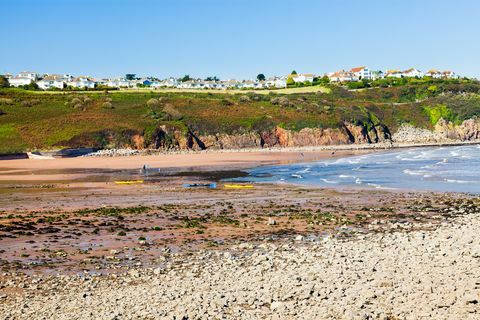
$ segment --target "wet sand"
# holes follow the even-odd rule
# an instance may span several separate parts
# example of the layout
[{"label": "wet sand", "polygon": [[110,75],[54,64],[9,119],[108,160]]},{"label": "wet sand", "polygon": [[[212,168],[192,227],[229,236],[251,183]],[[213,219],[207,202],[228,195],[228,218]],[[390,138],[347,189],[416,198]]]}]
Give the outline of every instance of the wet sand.
[{"label": "wet sand", "polygon": [[[306,161],[358,154],[354,151],[296,152],[220,153],[41,160],[14,160],[0,163],[0,319],[46,318],[71,319],[103,319],[109,316],[156,319],[213,318],[220,316],[233,319],[280,318],[350,318],[416,319],[421,313],[436,318],[466,318],[479,312],[475,288],[450,291],[452,285],[466,288],[476,280],[465,271],[478,269],[476,245],[471,235],[477,233],[480,200],[472,195],[351,188],[331,189],[255,183],[253,189],[225,189],[221,178],[242,176],[242,169],[260,165]],[[431,272],[420,280],[436,279],[420,288],[428,294],[421,297],[422,311],[412,307],[418,299],[418,280],[409,274]],[[216,189],[182,187],[183,182],[219,182]],[[144,179],[144,184],[116,185],[115,179]],[[456,294],[435,292],[435,303],[430,298],[433,285]],[[154,170],[145,176],[138,170],[146,163]],[[392,297],[386,309],[382,298]],[[456,265],[451,261],[461,261],[461,273]],[[458,243],[469,251],[458,251]],[[458,224],[466,216],[468,224]],[[191,294],[177,291],[185,287]]]},{"label": "wet sand", "polygon": [[[118,157],[88,157],[45,159],[21,159],[0,161],[0,181],[47,181],[76,179],[93,174],[99,170],[126,170],[139,169],[146,165],[152,168],[163,169],[170,171],[179,171],[230,170],[250,168],[256,166],[304,161],[310,161],[361,154],[374,151],[372,150],[343,150],[333,151],[329,150],[307,151],[275,151],[267,152],[263,151],[243,152],[202,152],[178,154],[140,155]],[[82,173],[72,173],[82,169]]]}]

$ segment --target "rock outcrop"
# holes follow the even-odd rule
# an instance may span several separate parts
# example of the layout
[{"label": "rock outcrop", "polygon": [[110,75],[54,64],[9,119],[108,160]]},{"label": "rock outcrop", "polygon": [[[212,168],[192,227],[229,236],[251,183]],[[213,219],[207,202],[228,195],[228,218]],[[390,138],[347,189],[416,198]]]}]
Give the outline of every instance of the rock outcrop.
[{"label": "rock outcrop", "polygon": [[457,141],[471,141],[480,139],[480,118],[474,118],[463,121],[461,124],[457,125],[449,121],[445,121],[442,117],[435,125],[433,130],[418,128],[408,124],[403,124],[392,137],[392,141],[400,143],[433,143],[437,142],[441,143],[445,143]]},{"label": "rock outcrop", "polygon": [[371,144],[387,142],[406,143],[450,143],[460,141],[471,141],[480,139],[480,118],[473,118],[457,124],[441,119],[436,124],[432,130],[415,127],[409,124],[403,124],[392,134],[387,126],[381,123],[373,123],[373,121],[350,123],[352,122],[344,122],[337,128],[306,128],[296,131],[276,126],[269,130],[258,131],[254,130],[228,134],[227,133],[203,134],[192,129],[163,125],[159,126],[152,130],[142,132],[128,129],[119,131],[107,130],[90,133],[84,133],[60,144],[64,146],[75,147],[89,146],[97,148],[127,148],[136,149],[187,150],[222,149],[263,148],[278,147],[300,147],[357,144]]}]

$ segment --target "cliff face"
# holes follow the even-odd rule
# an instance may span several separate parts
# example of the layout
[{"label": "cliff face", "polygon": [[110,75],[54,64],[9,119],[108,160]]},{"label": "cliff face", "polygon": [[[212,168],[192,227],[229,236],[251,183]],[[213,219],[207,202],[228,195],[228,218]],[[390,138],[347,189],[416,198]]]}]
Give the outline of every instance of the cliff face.
[{"label": "cliff face", "polygon": [[[228,134],[202,135],[190,130],[185,134],[173,128],[168,128],[164,126],[157,128],[153,133],[151,137],[147,139],[143,139],[145,148],[168,149],[179,149],[183,150],[188,149],[196,150],[209,149],[231,149],[254,148],[281,147],[293,147],[314,146],[337,145],[373,143],[388,141],[391,137],[389,130],[383,125],[357,125],[344,122],[340,128],[305,128],[298,131],[287,130],[278,126],[269,131],[240,133],[236,134]],[[138,149],[138,143],[140,140],[137,136],[133,142]]]},{"label": "cliff face", "polygon": [[471,141],[480,139],[480,118],[474,118],[463,121],[461,124],[457,125],[449,121],[442,119],[439,120],[432,131],[425,129],[418,128],[405,124],[401,126],[395,134],[393,134],[392,139],[395,142],[405,143],[426,142],[444,142],[446,143],[456,141]]},{"label": "cliff face", "polygon": [[[86,140],[90,146],[101,148],[121,148],[176,150],[232,149],[280,147],[300,147],[357,144],[372,144],[385,142],[408,143],[446,143],[458,141],[471,141],[480,139],[480,117],[463,121],[460,125],[440,119],[433,130],[414,127],[408,124],[403,124],[393,135],[384,124],[362,123],[351,123],[345,122],[338,128],[305,128],[298,131],[288,130],[277,126],[270,130],[261,132],[255,131],[232,134],[221,133],[209,135],[205,135],[189,130],[183,130],[170,126],[160,126],[149,132],[139,132],[128,130],[122,133],[102,132],[96,133],[95,137],[80,137],[67,143],[72,147],[79,147],[85,145]],[[95,141],[104,141],[102,145],[96,145]]]}]

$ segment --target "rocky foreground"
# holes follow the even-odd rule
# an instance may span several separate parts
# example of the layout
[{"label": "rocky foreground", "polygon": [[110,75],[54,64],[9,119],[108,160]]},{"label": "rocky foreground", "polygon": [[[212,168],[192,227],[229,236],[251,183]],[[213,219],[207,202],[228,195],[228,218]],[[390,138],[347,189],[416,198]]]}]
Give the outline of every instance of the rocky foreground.
[{"label": "rocky foreground", "polygon": [[443,319],[480,319],[480,214],[471,214],[443,223],[432,231],[374,233],[347,240],[324,238],[321,242],[311,243],[300,236],[290,242],[282,243],[265,242],[259,245],[243,243],[225,251],[202,251],[189,255],[179,255],[172,261],[153,269],[131,270],[126,275],[92,276],[63,276],[36,278],[4,275],[0,283],[0,319],[265,319],[420,319],[424,318]]}]

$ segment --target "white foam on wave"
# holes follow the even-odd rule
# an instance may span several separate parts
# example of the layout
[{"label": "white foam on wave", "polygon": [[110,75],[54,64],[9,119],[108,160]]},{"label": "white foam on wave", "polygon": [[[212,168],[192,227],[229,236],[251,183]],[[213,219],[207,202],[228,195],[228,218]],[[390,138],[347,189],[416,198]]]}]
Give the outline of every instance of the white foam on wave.
[{"label": "white foam on wave", "polygon": [[407,169],[403,170],[403,173],[410,175],[423,175],[427,172],[420,170],[416,170]]},{"label": "white foam on wave", "polygon": [[372,183],[367,183],[367,185],[374,187],[378,189],[382,188],[382,186],[378,184]]},{"label": "white foam on wave", "polygon": [[341,174],[337,177],[342,178],[357,178],[354,176]]},{"label": "white foam on wave", "polygon": [[360,178],[356,178],[355,181],[356,184],[362,184],[363,183],[361,179]]},{"label": "white foam on wave", "polygon": [[295,172],[298,174],[306,173],[310,172],[311,167],[306,167],[305,169]]},{"label": "white foam on wave", "polygon": [[320,181],[326,182],[324,183],[335,184],[339,182],[337,181],[331,180],[323,178],[319,180],[322,180]]},{"label": "white foam on wave", "polygon": [[303,179],[303,176],[299,174],[291,174],[291,177],[296,178]]},{"label": "white foam on wave", "polygon": [[457,183],[459,184],[472,183],[471,181],[460,180],[452,179],[448,179],[446,178],[443,180],[449,183]]}]

